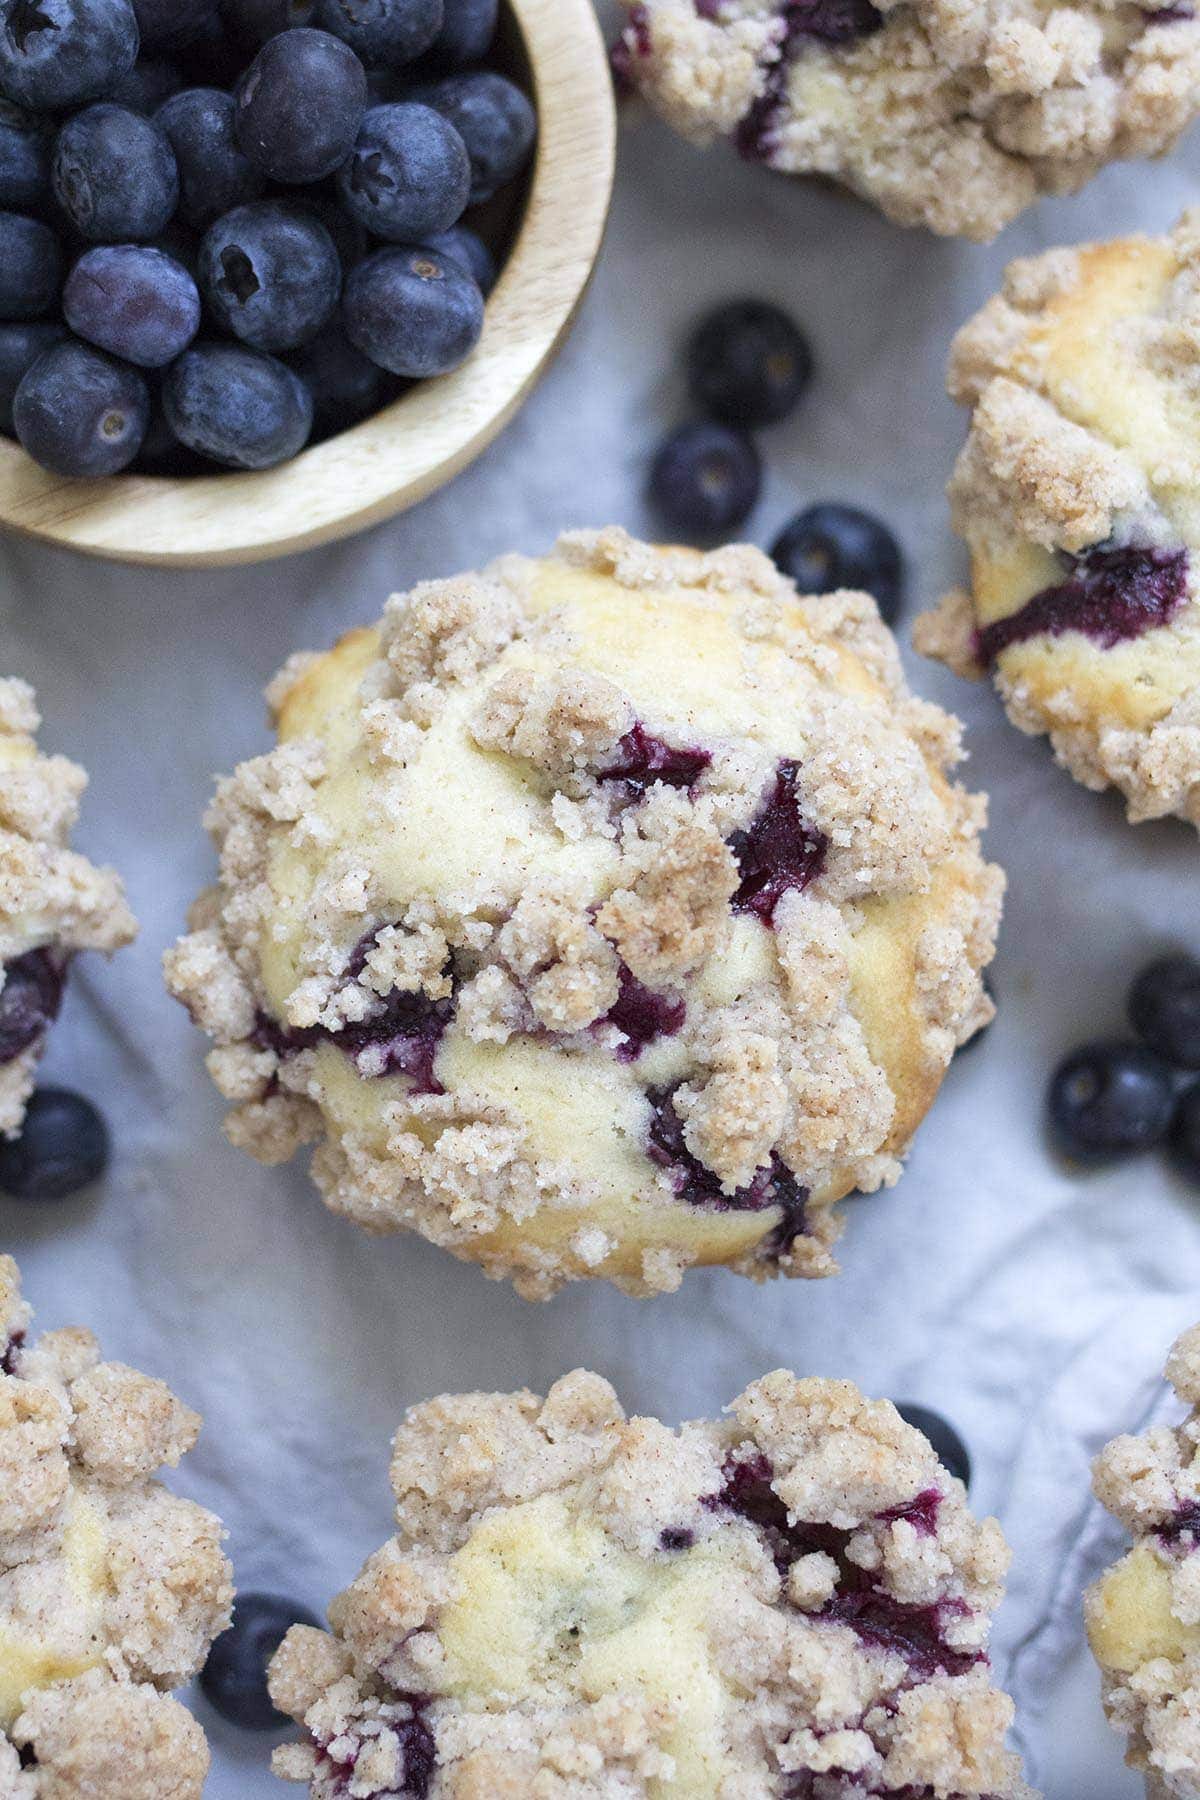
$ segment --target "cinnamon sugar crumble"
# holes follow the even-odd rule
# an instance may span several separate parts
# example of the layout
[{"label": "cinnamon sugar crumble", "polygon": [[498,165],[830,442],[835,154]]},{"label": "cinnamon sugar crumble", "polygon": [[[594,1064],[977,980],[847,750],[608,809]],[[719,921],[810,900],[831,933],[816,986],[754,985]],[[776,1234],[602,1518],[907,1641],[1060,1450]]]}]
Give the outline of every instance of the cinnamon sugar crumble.
[{"label": "cinnamon sugar crumble", "polygon": [[827,1800],[889,1795],[1034,1800],[1005,1741],[1013,1705],[992,1683],[986,1653],[991,1614],[1000,1600],[1009,1555],[996,1521],[972,1518],[962,1488],[888,1402],[866,1401],[849,1382],[798,1379],[781,1370],[752,1385],[731,1405],[726,1423],[690,1422],[674,1433],[651,1418],[626,1419],[608,1382],[579,1370],[559,1381],[544,1400],[530,1393],[447,1395],[411,1410],[394,1443],[391,1473],[399,1531],[330,1607],[331,1633],[294,1627],[271,1666],[271,1695],[303,1728],[303,1740],[276,1752],[276,1772],[331,1800],[352,1768],[356,1795],[468,1800],[545,1796],[547,1800],[634,1800],[677,1793],[695,1800],[804,1795]]},{"label": "cinnamon sugar crumble", "polygon": [[[207,820],[220,856],[219,880],[164,963],[168,985],[215,1042],[208,1068],[231,1105],[229,1137],[266,1162],[316,1142],[312,1171],[329,1205],[372,1230],[413,1229],[540,1299],[567,1280],[600,1273],[636,1294],[673,1288],[692,1263],[722,1261],[751,1276],[832,1274],[838,1197],[890,1183],[953,1052],[990,1014],[980,974],[992,954],[1003,880],[979,855],[984,805],[950,779],[961,754],[957,722],[907,692],[894,642],[863,595],[801,600],[763,555],[743,546],[708,554],[652,548],[616,530],[570,536],[544,561],[516,558],[390,599],[377,639],[359,632],[326,657],[294,659],[273,690],[284,742],[221,782]],[[682,1146],[674,1160],[654,1152],[655,1094],[675,1093]],[[691,631],[708,660],[687,661]]]},{"label": "cinnamon sugar crumble", "polygon": [[174,1468],[196,1440],[201,1421],[160,1383],[120,1364],[102,1363],[90,1332],[70,1328],[30,1338],[31,1313],[21,1296],[16,1263],[0,1255],[0,1794],[14,1800],[199,1800],[209,1759],[202,1730],[169,1692],[191,1678],[231,1616],[232,1589],[219,1520],[193,1503],[171,1495],[151,1477],[163,1464]]}]

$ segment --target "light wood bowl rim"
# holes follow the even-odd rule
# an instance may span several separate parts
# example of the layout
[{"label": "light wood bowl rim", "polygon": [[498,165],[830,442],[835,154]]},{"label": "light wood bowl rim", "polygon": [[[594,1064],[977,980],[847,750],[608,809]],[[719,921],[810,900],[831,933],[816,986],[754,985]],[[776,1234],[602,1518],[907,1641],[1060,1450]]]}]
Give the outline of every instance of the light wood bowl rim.
[{"label": "light wood bowl rim", "polygon": [[414,505],[457,475],[488,446],[519,409],[567,334],[589,281],[603,239],[615,173],[616,109],[605,45],[591,0],[507,0],[529,61],[539,119],[538,145],[522,222],[488,306],[481,344],[459,371],[418,385],[378,414],[271,471],[168,478],[134,475],[89,482],[59,478],[36,466],[12,440],[0,439],[0,526],[91,555],[131,563],[184,568],[246,563],[289,554],[365,529]]}]

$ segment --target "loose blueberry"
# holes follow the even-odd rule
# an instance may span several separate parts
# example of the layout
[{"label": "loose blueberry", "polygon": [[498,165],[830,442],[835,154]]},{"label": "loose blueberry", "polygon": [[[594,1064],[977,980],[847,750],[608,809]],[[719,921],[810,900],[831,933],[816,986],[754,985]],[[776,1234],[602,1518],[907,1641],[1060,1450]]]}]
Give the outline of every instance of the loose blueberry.
[{"label": "loose blueberry", "polygon": [[485,297],[490,294],[496,283],[497,271],[496,263],[491,251],[477,232],[461,225],[457,225],[448,230],[424,238],[425,246],[459,263],[472,275]]},{"label": "loose blueberry", "polygon": [[471,172],[470,200],[473,205],[482,202],[520,174],[529,160],[536,136],[536,113],[526,94],[510,80],[494,71],[485,70],[451,76],[419,90],[415,96],[444,115],[460,134],[469,153]]},{"label": "loose blueberry", "polygon": [[1136,1032],[1152,1048],[1175,1065],[1192,1070],[1200,1069],[1200,960],[1184,955],[1162,958],[1143,970],[1134,983],[1129,996],[1129,1017]]},{"label": "loose blueberry", "polygon": [[303,379],[313,396],[317,426],[324,431],[342,430],[377,410],[383,386],[383,373],[348,340],[339,321],[332,321],[290,359],[291,365]]},{"label": "loose blueberry", "polygon": [[64,109],[101,96],[134,65],[140,37],[130,0],[0,0],[0,95],[35,110]]},{"label": "loose blueberry", "polygon": [[59,132],[53,152],[52,181],[55,196],[73,226],[86,239],[102,242],[134,242],[152,239],[168,225],[179,199],[179,184],[175,156],[164,132],[156,123],[128,109],[105,103],[92,106],[70,118]]},{"label": "loose blueberry", "polygon": [[397,243],[422,244],[432,235],[453,226],[466,207],[471,185],[471,165],[461,136],[439,112],[420,104],[393,104],[373,108],[365,114],[353,151],[338,173],[338,186],[345,208],[375,235]]},{"label": "loose blueberry", "polygon": [[28,320],[37,318],[49,312],[58,298],[62,277],[62,254],[58,238],[50,228],[41,221],[10,212],[0,212],[0,320]]},{"label": "loose blueberry", "polygon": [[277,359],[239,346],[220,344],[193,345],[171,366],[163,385],[163,406],[169,426],[181,443],[216,462],[246,469],[265,469],[287,460],[302,450],[312,428],[313,401],[300,376]]},{"label": "loose blueberry", "polygon": [[39,208],[49,199],[52,134],[43,119],[10,102],[0,100],[0,207],[18,210]]},{"label": "loose blueberry", "polygon": [[366,77],[361,61],[347,45],[330,33],[305,28],[286,31],[267,40],[235,89],[238,143],[253,163],[272,179],[291,185],[318,182],[338,168],[352,150],[366,107]]},{"label": "loose blueberry", "polygon": [[102,1116],[88,1100],[69,1090],[49,1086],[37,1089],[29,1101],[20,1135],[14,1140],[0,1139],[0,1191],[19,1200],[58,1200],[71,1196],[101,1178],[109,1159],[108,1131]]},{"label": "loose blueberry", "polygon": [[771,556],[783,574],[793,579],[800,594],[821,594],[844,588],[866,591],[875,597],[882,619],[890,625],[895,623],[901,607],[903,587],[903,563],[896,540],[882,523],[860,509],[834,502],[817,504],[795,517],[772,545]]},{"label": "loose blueberry", "polygon": [[459,366],[473,350],[481,335],[484,315],[483,297],[476,283],[458,263],[423,248],[387,248],[368,256],[347,278],[343,303],[343,320],[348,337],[370,360],[391,373],[417,379],[443,374]]},{"label": "loose blueberry", "polygon": [[133,460],[140,448],[149,420],[149,393],[140,373],[87,345],[69,339],[47,350],[28,370],[17,389],[13,407],[14,427],[19,441],[35,461],[57,475],[92,478],[115,475]]},{"label": "loose blueberry", "polygon": [[106,97],[114,103],[132,111],[151,116],[183,86],[183,78],[177,66],[170,61],[141,59],[110,89]]},{"label": "loose blueberry", "polygon": [[1049,1091],[1050,1120],[1061,1150],[1076,1159],[1102,1161],[1153,1147],[1166,1139],[1175,1110],[1175,1087],[1171,1068],[1159,1055],[1142,1045],[1124,1042],[1104,1042],[1083,1046],[1066,1058],[1053,1075]]},{"label": "loose blueberry", "polygon": [[971,1476],[971,1462],[965,1443],[955,1428],[937,1412],[915,1403],[895,1402],[896,1408],[902,1418],[926,1437],[939,1460],[950,1474],[969,1487]]},{"label": "loose blueberry", "polygon": [[63,311],[67,324],[80,337],[142,368],[162,368],[175,359],[194,338],[200,326],[200,300],[195,281],[181,265],[150,245],[98,246],[83,255],[69,274],[63,292]]},{"label": "loose blueberry", "polygon": [[762,478],[761,460],[752,441],[742,433],[714,423],[700,422],[680,427],[665,440],[653,461],[650,478],[650,497],[671,529],[683,536],[716,537],[742,526],[758,501]]},{"label": "loose blueberry", "polygon": [[698,323],[688,345],[686,359],[689,387],[694,402],[701,411],[725,423],[750,430],[779,422],[791,413],[812,380],[813,358],[807,341],[787,312],[759,300],[741,300],[722,304]]},{"label": "loose blueberry", "polygon": [[184,49],[220,23],[218,0],[132,0],[143,50],[173,54]]},{"label": "loose blueberry", "polygon": [[317,0],[223,0],[224,12],[233,30],[258,45],[287,30],[312,26],[316,18]]},{"label": "loose blueberry", "polygon": [[335,311],[341,288],[341,265],[331,237],[312,214],[279,202],[263,201],[234,209],[211,226],[202,243],[199,262],[200,287],[216,323],[252,347],[273,352],[297,347],[315,334]]},{"label": "loose blueberry", "polygon": [[259,1592],[238,1594],[230,1627],[215,1640],[199,1676],[199,1686],[207,1701],[222,1718],[244,1730],[275,1730],[288,1724],[287,1719],[275,1709],[268,1692],[268,1669],[272,1658],[289,1630],[297,1623],[319,1628],[321,1623],[306,1607],[280,1596]]},{"label": "loose blueberry", "polygon": [[13,403],[17,389],[26,372],[45,351],[65,337],[65,328],[58,321],[44,320],[0,324],[0,431],[13,436]]},{"label": "loose blueberry", "polygon": [[427,61],[429,67],[448,72],[459,70],[485,58],[495,36],[498,22],[499,0],[446,0],[443,27],[429,50]]},{"label": "loose blueberry", "polygon": [[202,230],[233,208],[258,198],[265,179],[240,148],[235,131],[235,104],[232,95],[214,88],[188,88],[174,95],[157,111],[156,122],[166,135],[176,158],[180,186],[178,216],[188,225]]},{"label": "loose blueberry", "polygon": [[342,38],[364,62],[396,67],[409,63],[431,47],[443,24],[443,0],[319,0],[318,24],[324,29]]},{"label": "loose blueberry", "polygon": [[1200,1083],[1189,1089],[1181,1098],[1172,1127],[1171,1146],[1177,1165],[1184,1176],[1190,1183],[1200,1188]]}]

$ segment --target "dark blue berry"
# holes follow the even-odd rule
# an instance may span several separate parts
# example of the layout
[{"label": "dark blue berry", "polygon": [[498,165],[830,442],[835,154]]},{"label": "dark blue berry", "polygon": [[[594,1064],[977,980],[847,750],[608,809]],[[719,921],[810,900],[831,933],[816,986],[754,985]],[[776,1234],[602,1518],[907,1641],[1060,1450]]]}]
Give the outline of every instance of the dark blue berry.
[{"label": "dark blue berry", "polygon": [[475,280],[456,262],[423,248],[387,248],[368,256],[347,278],[343,303],[343,321],[350,340],[373,362],[392,373],[416,379],[439,375],[459,366],[473,350],[483,330],[484,300]]},{"label": "dark blue berry", "polygon": [[72,477],[108,477],[127,467],[139,451],[149,421],[149,392],[139,372],[91,347],[70,339],[51,347],[28,369],[17,390],[13,409],[15,434],[32,459],[55,474]]},{"label": "dark blue berry", "polygon": [[113,85],[106,97],[114,103],[135,112],[151,116],[183,86],[183,78],[177,65],[170,61],[139,59],[121,80]]},{"label": "dark blue berry", "polygon": [[210,312],[220,326],[254,348],[273,352],[297,347],[314,335],[334,312],[341,290],[342,268],[332,238],[312,213],[286,203],[262,201],[234,209],[211,226],[202,243],[199,261],[200,286]]},{"label": "dark blue berry", "polygon": [[238,1594],[230,1627],[215,1640],[199,1677],[200,1690],[213,1709],[228,1722],[247,1730],[274,1730],[287,1725],[288,1720],[274,1708],[268,1689],[268,1665],[286,1634],[296,1623],[318,1628],[321,1622],[306,1607],[280,1596],[259,1592]]},{"label": "dark blue berry", "polygon": [[1164,1058],[1180,1067],[1192,1070],[1200,1069],[1200,961],[1184,954],[1160,959],[1145,968],[1134,982],[1129,998],[1129,1017],[1137,1034]]},{"label": "dark blue berry", "polygon": [[223,0],[223,10],[231,28],[247,39],[259,44],[286,30],[311,26],[315,20],[318,0]]},{"label": "dark blue berry", "polygon": [[751,430],[776,423],[791,413],[811,381],[814,361],[807,340],[789,315],[777,306],[759,300],[741,300],[725,303],[704,317],[693,331],[685,356],[691,397],[700,410],[724,423]]},{"label": "dark blue berry", "polygon": [[50,165],[53,136],[45,121],[22,108],[7,101],[0,101],[0,206],[18,211],[41,207],[50,195]]},{"label": "dark blue berry", "polygon": [[362,64],[347,45],[329,33],[311,29],[293,29],[273,37],[264,44],[235,90],[237,136],[242,149],[265,174],[282,183],[303,184],[319,181],[339,167],[352,149],[366,106],[366,79]]},{"label": "dark blue berry", "polygon": [[97,246],[81,257],[69,274],[63,290],[63,316],[76,335],[142,368],[162,368],[175,359],[194,338],[200,326],[201,308],[196,282],[180,264],[153,247],[141,245]]},{"label": "dark blue berry", "polygon": [[156,122],[165,134],[175,155],[179,179],[178,216],[188,225],[202,230],[223,214],[260,196],[265,179],[240,148],[235,131],[235,104],[232,95],[215,88],[188,88],[174,95],[157,111]]},{"label": "dark blue berry", "polygon": [[1082,1160],[1101,1161],[1150,1148],[1162,1142],[1170,1129],[1175,1109],[1175,1084],[1171,1068],[1158,1054],[1142,1045],[1124,1042],[1103,1042],[1083,1046],[1066,1058],[1055,1072],[1049,1088],[1049,1116],[1059,1146],[1067,1155]]},{"label": "dark blue berry", "polygon": [[670,528],[685,537],[715,538],[741,526],[754,508],[761,488],[762,471],[759,455],[752,441],[742,433],[714,423],[698,422],[678,428],[663,442],[653,461],[650,478],[650,498]]},{"label": "dark blue berry", "polygon": [[500,0],[445,0],[445,14],[442,28],[431,47],[426,60],[427,65],[440,71],[456,71],[484,59],[496,34]]},{"label": "dark blue berry", "polygon": [[95,105],[71,117],[58,133],[53,153],[52,179],[55,196],[74,228],[86,239],[101,242],[133,242],[150,240],[168,225],[179,199],[179,182],[174,154],[164,132],[155,122],[126,108],[105,103]]},{"label": "dark blue berry", "polygon": [[66,981],[68,961],[59,953],[47,947],[38,947],[11,959],[2,968],[3,984],[0,988],[0,1065],[6,1065],[40,1042],[59,1013]]},{"label": "dark blue berry", "polygon": [[874,596],[884,622],[894,625],[900,610],[903,588],[903,563],[897,543],[885,526],[866,512],[848,505],[830,502],[813,505],[792,520],[772,545],[771,556],[782,573],[793,580],[800,594],[820,594],[842,589],[862,590]]},{"label": "dark blue berry", "polygon": [[56,234],[41,221],[10,212],[0,212],[0,320],[30,320],[48,313],[57,301],[62,279],[62,251]]},{"label": "dark blue berry", "polygon": [[163,385],[163,409],[172,431],[183,445],[217,462],[245,469],[264,469],[294,457],[306,443],[311,429],[314,403],[299,375],[273,357],[232,344],[201,344],[190,347],[169,369]]},{"label": "dark blue berry", "polygon": [[477,232],[461,225],[456,225],[448,230],[425,237],[424,244],[441,255],[452,258],[469,271],[485,296],[490,294],[495,285],[497,277],[496,263],[491,251]]},{"label": "dark blue berry", "polygon": [[895,1402],[896,1409],[903,1419],[926,1437],[939,1460],[950,1474],[969,1487],[971,1476],[971,1466],[969,1454],[961,1437],[954,1427],[937,1412],[915,1403]]},{"label": "dark blue berry", "polygon": [[[13,403],[17,389],[25,373],[44,352],[66,336],[65,329],[57,320],[0,323],[0,431],[13,436]],[[0,1061],[5,1060],[0,1050]]]},{"label": "dark blue berry", "polygon": [[349,341],[339,321],[332,321],[289,359],[292,367],[301,375],[313,396],[317,427],[324,431],[342,430],[377,410],[383,386],[383,373]]},{"label": "dark blue berry", "polygon": [[143,50],[173,54],[186,48],[220,24],[218,0],[132,0]]},{"label": "dark blue berry", "polygon": [[1176,1163],[1182,1174],[1192,1184],[1200,1188],[1200,1083],[1189,1089],[1180,1099],[1172,1127],[1171,1146]]},{"label": "dark blue berry", "polygon": [[20,1135],[14,1140],[0,1140],[0,1191],[16,1199],[36,1201],[65,1199],[95,1182],[103,1174],[109,1159],[109,1135],[103,1117],[88,1100],[69,1090],[48,1086],[37,1089],[29,1101]]},{"label": "dark blue berry", "polygon": [[432,46],[443,23],[443,0],[319,0],[318,23],[324,29],[339,36],[366,62],[396,68],[411,62]]},{"label": "dark blue berry", "polygon": [[472,179],[467,150],[456,129],[434,109],[420,104],[394,104],[372,108],[365,116],[353,150],[338,174],[338,187],[345,207],[375,235],[402,244],[421,244],[431,235],[453,226],[466,207]]},{"label": "dark blue berry", "polygon": [[470,203],[478,205],[520,174],[530,158],[536,136],[536,113],[526,94],[510,80],[494,71],[482,70],[448,77],[418,90],[415,97],[438,110],[457,129],[467,147],[471,167]]},{"label": "dark blue berry", "polygon": [[101,96],[133,66],[138,50],[139,32],[130,0],[0,0],[0,95],[35,110],[64,109]]}]

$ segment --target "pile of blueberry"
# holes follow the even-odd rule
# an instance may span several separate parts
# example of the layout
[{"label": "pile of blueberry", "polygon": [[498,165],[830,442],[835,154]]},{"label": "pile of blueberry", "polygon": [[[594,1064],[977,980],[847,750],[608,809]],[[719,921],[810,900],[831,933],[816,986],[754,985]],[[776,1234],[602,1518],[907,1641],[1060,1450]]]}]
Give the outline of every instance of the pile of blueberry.
[{"label": "pile of blueberry", "polygon": [[0,0],[0,426],[45,467],[62,476],[102,477],[130,467],[181,474],[213,464],[259,470],[290,459],[314,436],[336,432],[377,410],[407,384],[460,366],[477,344],[496,265],[483,236],[460,221],[522,175],[537,131],[531,100],[503,74],[478,66],[494,42],[499,0]]},{"label": "pile of blueberry", "polygon": [[[701,417],[672,431],[658,448],[650,468],[650,500],[668,528],[686,541],[713,542],[727,537],[744,525],[761,496],[763,462],[751,432],[782,422],[793,413],[811,383],[815,363],[807,338],[792,318],[776,305],[751,298],[724,303],[700,319],[688,338],[684,361],[689,398]],[[812,505],[792,519],[770,547],[773,560],[804,595],[850,588],[873,594],[885,623],[895,624],[903,598],[903,562],[897,542],[883,524],[861,509],[834,501]]]},{"label": "pile of blueberry", "polygon": [[1106,1040],[1083,1045],[1066,1058],[1054,1073],[1049,1090],[1049,1115],[1056,1142],[1069,1157],[1091,1163],[1102,1163],[1155,1147],[1166,1146],[1179,1170],[1189,1182],[1200,1187],[1200,961],[1188,955],[1174,955],[1154,961],[1138,975],[1128,995],[1128,1016],[1137,1038]]}]

